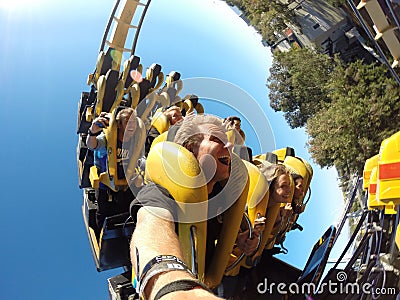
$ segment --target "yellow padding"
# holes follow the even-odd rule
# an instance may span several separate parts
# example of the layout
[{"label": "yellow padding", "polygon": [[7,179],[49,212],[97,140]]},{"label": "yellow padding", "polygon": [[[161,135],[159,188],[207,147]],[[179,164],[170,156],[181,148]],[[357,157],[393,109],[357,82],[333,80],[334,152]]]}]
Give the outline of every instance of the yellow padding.
[{"label": "yellow padding", "polygon": [[157,110],[153,117],[151,122],[151,126],[157,129],[157,130],[160,134],[165,132],[169,129],[170,125],[170,123],[166,115],[160,109],[158,110]]},{"label": "yellow padding", "polygon": [[[148,155],[146,163],[145,179],[165,187],[177,202],[180,208],[178,215],[178,220],[184,220],[185,214],[193,214],[196,218],[206,220],[207,218],[207,200],[208,196],[206,183],[204,175],[194,155],[186,149],[172,142],[161,142],[154,145]],[[198,278],[204,282],[205,272],[205,257],[207,226],[207,221],[200,222],[188,223],[179,223],[179,238],[184,254],[185,261],[193,270],[192,261],[192,255],[190,243],[190,229],[192,226],[196,228],[196,247],[195,251],[197,259]],[[190,211],[190,207],[185,203],[204,203],[202,207],[196,206],[197,211]]]},{"label": "yellow padding", "polygon": [[395,242],[397,246],[398,249],[400,249],[400,223],[397,227],[396,231]]},{"label": "yellow padding", "polygon": [[150,151],[153,146],[154,145],[160,142],[166,141],[168,135],[168,131],[167,131],[163,133],[158,136],[153,140],[153,141],[150,149]]},{"label": "yellow padding", "polygon": [[136,109],[139,102],[140,96],[140,87],[138,83],[134,83],[129,89],[129,93],[132,100],[132,102],[131,107],[135,109]]},{"label": "yellow padding", "polygon": [[235,144],[235,134],[233,129],[231,129],[226,132],[226,133],[228,141],[229,142],[232,144]]},{"label": "yellow padding", "polygon": [[295,157],[290,156],[286,156],[283,164],[288,167],[291,171],[292,175],[293,173],[302,176],[304,180],[307,177],[308,176],[306,167],[303,162],[303,161]]},{"label": "yellow padding", "polygon": [[286,157],[283,164],[287,167],[292,174],[296,174],[302,176],[303,178],[303,188],[305,193],[306,193],[310,185],[311,180],[312,176],[312,170],[311,166],[307,167],[304,159],[298,157],[286,156]]},{"label": "yellow padding", "polygon": [[[266,178],[259,170],[256,166],[246,161],[243,161],[247,169],[249,176],[249,191],[247,201],[248,216],[254,229],[254,222],[256,218],[262,217],[266,217],[269,198],[269,186],[268,182]],[[260,248],[252,258],[252,261],[260,255],[261,255],[260,249],[263,249],[266,241],[267,240],[262,239],[260,246]],[[267,228],[264,229],[263,236],[268,235]],[[242,264],[242,265],[246,267],[252,267],[246,265],[245,259]],[[267,224],[269,221],[267,217]]]},{"label": "yellow padding", "polygon": [[271,249],[273,246],[273,242],[271,247],[272,238],[274,242],[275,240],[273,237],[275,232],[273,230],[274,228],[275,220],[277,219],[280,209],[280,203],[276,203],[278,204],[274,204],[269,207],[267,207],[266,218],[267,220],[265,230],[264,230],[261,242],[260,247],[254,257],[262,255],[261,254],[265,247],[265,249]]},{"label": "yellow padding", "polygon": [[93,83],[96,84],[100,76],[101,69],[104,61],[105,55],[106,54],[102,51],[100,51],[96,62],[96,69],[94,74]]},{"label": "yellow padding", "polygon": [[306,192],[309,187],[313,176],[313,171],[312,167],[308,161],[300,157],[298,158],[301,159],[306,167],[308,176],[306,181],[305,184],[305,189],[304,189]]},{"label": "yellow padding", "polygon": [[[250,220],[252,226],[254,229],[254,220],[260,217],[265,217],[268,203],[269,195],[269,186],[266,178],[259,170],[256,166],[247,161],[243,160],[243,162],[246,166],[249,177],[249,189],[247,197],[247,214]],[[236,266],[231,270],[225,273],[225,275],[230,276],[234,276],[238,274],[241,266],[249,268],[254,265],[248,266],[245,259],[241,263]],[[231,253],[231,263],[239,257],[243,252],[239,250],[238,253]],[[257,256],[255,255],[251,259],[252,262]]]},{"label": "yellow padding", "polygon": [[379,200],[384,202],[388,204],[396,205],[400,205],[400,131],[393,135],[389,138],[384,140],[381,144],[379,155],[380,159],[378,165],[378,180]]},{"label": "yellow padding", "polygon": [[376,155],[366,160],[363,171],[363,189],[366,190],[369,188],[370,180],[371,173],[373,168],[378,166],[379,154]]},{"label": "yellow padding", "polygon": [[[156,90],[160,88],[164,80],[164,74],[165,73],[161,72],[157,75],[157,78],[156,83],[154,87],[149,89],[149,94]],[[146,71],[146,79],[150,81],[150,83],[153,79],[154,75],[154,68],[156,65],[157,64],[152,64]]]},{"label": "yellow padding", "polygon": [[92,121],[94,118],[93,108],[91,107],[87,107],[86,112],[86,113],[85,117],[87,122],[92,122]]},{"label": "yellow padding", "polygon": [[[147,158],[145,178],[165,187],[178,203],[179,239],[183,249],[185,261],[192,267],[192,255],[190,243],[190,228],[195,227],[195,251],[197,260],[198,278],[210,287],[216,287],[220,282],[224,272],[238,232],[247,198],[248,184],[246,168],[240,158],[233,153],[231,175],[221,195],[224,199],[236,194],[240,188],[244,188],[240,196],[223,214],[223,224],[219,239],[216,244],[216,248],[207,272],[205,274],[205,257],[207,224],[208,196],[205,177],[194,155],[186,149],[174,143],[166,141],[157,143],[152,147]],[[195,221],[188,223],[188,216]]]},{"label": "yellow padding", "polygon": [[101,75],[97,81],[97,99],[95,109],[95,115],[98,116],[99,116],[102,111],[104,97],[105,93],[106,85],[106,77],[105,75]]},{"label": "yellow padding", "polygon": [[269,186],[266,177],[261,173],[257,167],[249,162],[243,160],[248,172],[249,176],[249,189],[247,201],[248,211],[248,215],[252,225],[254,226],[254,220],[259,217],[264,217],[268,203],[269,193]]},{"label": "yellow padding", "polygon": [[90,169],[89,176],[89,180],[90,178],[91,185],[94,189],[98,189],[99,187],[100,180],[98,174],[98,170],[96,166],[92,166]]},{"label": "yellow padding", "polygon": [[288,147],[284,147],[286,148],[275,149],[277,150],[272,151],[272,153],[276,154],[278,158],[278,161],[283,162],[285,160],[287,153]]},{"label": "yellow padding", "polygon": [[[146,124],[147,120],[147,119],[152,111],[156,103],[157,103],[158,97],[156,94],[157,93],[151,93],[147,95],[147,99],[148,101],[145,109],[143,113],[139,116]],[[149,125],[148,123],[149,127],[146,129],[150,129],[150,123]],[[142,100],[141,104],[143,102]]]},{"label": "yellow padding", "polygon": [[131,179],[134,175],[136,171],[137,162],[140,157],[143,153],[146,136],[146,130],[144,122],[139,118],[136,118],[137,123],[137,127],[134,136],[132,137],[133,141],[133,145],[132,151],[127,169],[125,171],[125,177],[129,179]]},{"label": "yellow padding", "polygon": [[368,193],[367,205],[370,210],[377,208],[378,209],[383,209],[384,207],[383,203],[380,203],[379,199],[377,197],[377,176],[378,170],[377,166],[376,166],[372,168],[369,180]]},{"label": "yellow padding", "polygon": [[214,288],[218,286],[222,278],[229,261],[230,255],[234,246],[240,226],[245,208],[248,195],[249,183],[248,175],[246,167],[241,159],[234,153],[232,155],[232,165],[230,177],[224,189],[221,193],[225,199],[232,199],[233,195],[241,194],[239,197],[234,203],[223,215],[223,222],[220,237],[217,243],[213,258],[206,274],[205,282],[209,287]]}]

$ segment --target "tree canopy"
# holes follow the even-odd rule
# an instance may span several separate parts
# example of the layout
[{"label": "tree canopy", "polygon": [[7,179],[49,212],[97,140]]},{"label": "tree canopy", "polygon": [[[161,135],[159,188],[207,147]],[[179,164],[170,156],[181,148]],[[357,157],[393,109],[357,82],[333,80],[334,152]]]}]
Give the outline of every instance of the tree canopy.
[{"label": "tree canopy", "polygon": [[[294,48],[288,52],[275,52],[267,83],[269,91],[270,105],[275,111],[282,111],[287,122],[291,128],[305,127],[309,136],[308,147],[313,159],[322,167],[335,166],[342,175],[350,172],[361,172],[366,159],[378,153],[381,141],[400,130],[400,87],[388,72],[386,66],[358,61],[345,65],[336,57],[332,58],[323,54],[312,52],[311,50]],[[240,8],[269,44],[274,44],[285,29],[291,24],[296,24],[294,11],[287,8],[292,1],[283,4],[279,1],[263,0],[225,0],[230,4]],[[333,6],[341,6],[345,4],[346,0],[328,0]]]},{"label": "tree canopy", "polygon": [[253,0],[227,0],[226,2],[230,5],[234,5],[241,9],[246,17],[250,20],[252,25],[259,30],[264,40],[271,44],[275,43],[279,38],[281,33],[287,28],[287,24],[292,23],[296,24],[296,18],[293,10],[288,9],[286,4],[281,3],[280,1],[262,0],[255,1]]},{"label": "tree canopy", "polygon": [[283,111],[286,120],[291,128],[302,127],[306,124],[307,120],[320,110],[323,104],[331,101],[328,96],[327,85],[330,74],[338,62],[336,59],[332,59],[327,55],[314,53],[307,49],[294,48],[288,52],[275,52],[272,65],[270,69],[270,75],[266,82],[269,89],[270,106],[276,111]]},{"label": "tree canopy", "polygon": [[362,61],[357,61],[347,66],[339,65],[335,68],[327,85],[331,101],[324,103],[320,111],[308,120],[306,128],[309,138],[309,150],[314,160],[323,167],[335,166],[339,169],[361,173],[366,159],[378,153],[381,141],[399,130],[400,118],[400,89],[395,80],[387,76],[387,70],[385,66],[363,64]]}]

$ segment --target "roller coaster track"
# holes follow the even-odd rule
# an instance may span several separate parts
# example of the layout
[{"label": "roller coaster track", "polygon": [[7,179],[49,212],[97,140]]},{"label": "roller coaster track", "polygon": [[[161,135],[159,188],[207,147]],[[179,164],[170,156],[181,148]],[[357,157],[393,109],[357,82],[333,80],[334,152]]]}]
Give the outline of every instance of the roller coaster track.
[{"label": "roller coaster track", "polygon": [[[113,8],[105,30],[100,47],[99,52],[104,51],[106,46],[124,52],[130,52],[131,55],[134,55],[140,32],[145,16],[149,7],[151,0],[147,0],[147,2],[143,3],[137,0],[117,0]],[[126,48],[126,41],[130,29],[136,30],[131,48]],[[140,18],[137,24],[132,24],[133,18],[136,14],[140,14]],[[143,7],[142,12],[139,12],[138,7]],[[113,28],[111,35],[110,33],[110,29]],[[118,9],[120,9],[118,14]]]},{"label": "roller coaster track", "polygon": [[[362,0],[356,5],[353,0],[347,0],[347,2],[362,26],[365,32],[368,36],[370,40],[374,45],[385,64],[396,81],[400,86],[400,77],[394,68],[399,67],[400,53],[400,23],[394,10],[393,5],[389,0],[382,1],[374,0]],[[391,56],[390,58],[382,48],[379,42],[381,42],[388,50]],[[366,20],[367,16],[372,22],[372,24]]]}]

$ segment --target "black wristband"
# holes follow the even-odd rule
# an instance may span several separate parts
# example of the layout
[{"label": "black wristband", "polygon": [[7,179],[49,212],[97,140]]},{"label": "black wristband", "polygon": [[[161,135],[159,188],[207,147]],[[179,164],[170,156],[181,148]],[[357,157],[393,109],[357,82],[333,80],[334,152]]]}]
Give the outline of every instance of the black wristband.
[{"label": "black wristband", "polygon": [[162,297],[172,292],[181,291],[186,291],[191,290],[197,287],[199,287],[212,293],[210,289],[205,285],[199,281],[195,280],[185,279],[181,280],[174,281],[162,287],[157,293],[154,298],[154,300],[158,300]]},{"label": "black wristband", "polygon": [[137,276],[138,285],[136,289],[140,297],[144,298],[143,296],[145,288],[150,279],[156,275],[166,272],[173,271],[183,271],[188,273],[194,277],[194,275],[188,267],[178,258],[174,256],[170,255],[161,255],[154,258],[149,262],[147,263],[142,272],[141,276]]},{"label": "black wristband", "polygon": [[89,136],[97,136],[101,134],[103,132],[101,131],[100,131],[96,133],[93,133],[89,128],[88,132]]},{"label": "black wristband", "polygon": [[185,266],[187,268],[183,261],[176,257],[172,255],[160,255],[155,257],[147,263],[143,269],[141,276],[137,276],[139,277],[137,278],[139,282],[142,281],[148,271],[155,265],[162,262],[168,262],[181,264]]}]

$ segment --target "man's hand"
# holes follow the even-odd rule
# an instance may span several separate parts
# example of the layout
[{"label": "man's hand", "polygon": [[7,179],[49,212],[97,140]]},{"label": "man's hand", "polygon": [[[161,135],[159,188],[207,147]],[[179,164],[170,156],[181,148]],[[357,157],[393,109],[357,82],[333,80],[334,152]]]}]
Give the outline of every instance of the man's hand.
[{"label": "man's hand", "polygon": [[109,120],[108,113],[104,112],[101,112],[99,116],[100,117],[98,117],[94,119],[90,128],[90,130],[92,133],[96,133],[101,131],[104,127],[105,128],[109,126]]},{"label": "man's hand", "polygon": [[251,240],[249,237],[249,230],[245,230],[247,231],[241,232],[239,233],[237,237],[236,242],[237,246],[243,251],[245,255],[249,256],[253,254],[257,249],[257,248],[259,241],[259,233],[255,232],[254,231],[254,236]]},{"label": "man's hand", "polygon": [[254,220],[254,232],[257,232],[258,236],[263,232],[265,228],[265,224],[266,218],[264,217],[260,217]]}]

